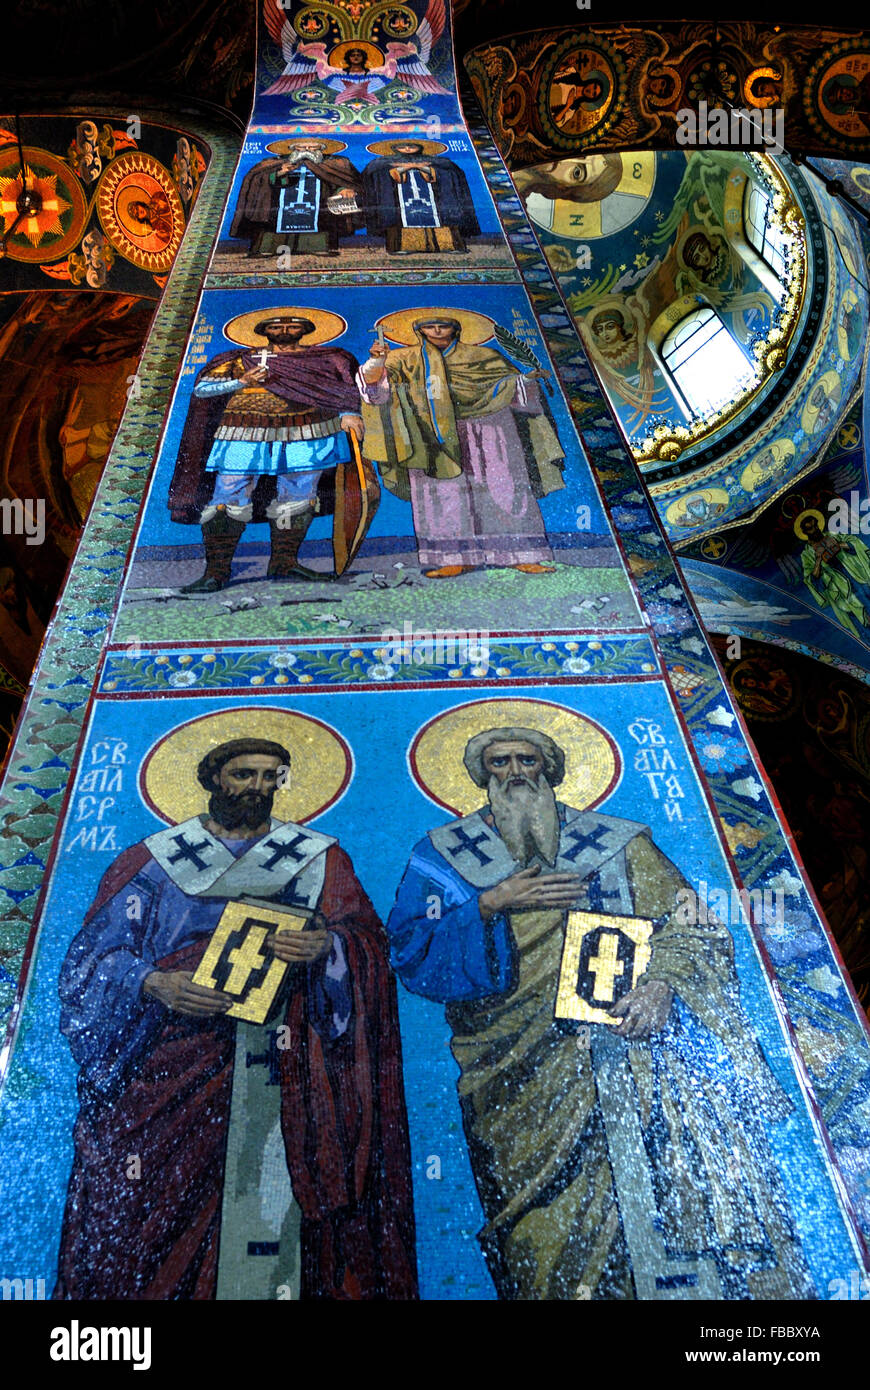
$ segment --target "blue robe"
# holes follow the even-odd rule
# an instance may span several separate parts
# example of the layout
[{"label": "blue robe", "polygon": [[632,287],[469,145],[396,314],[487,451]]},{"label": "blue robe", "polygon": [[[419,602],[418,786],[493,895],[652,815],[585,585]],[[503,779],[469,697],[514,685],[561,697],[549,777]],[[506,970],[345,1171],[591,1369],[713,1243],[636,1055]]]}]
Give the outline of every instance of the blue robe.
[{"label": "blue robe", "polygon": [[[214,933],[227,899],[186,895],[152,857],[133,877],[97,910],[73,940],[60,973],[61,1028],[80,1067],[79,1088],[83,1099],[92,1094],[105,1096],[122,1083],[126,1070],[160,1029],[166,1017],[165,1005],[142,994],[142,983],[163,958]],[[342,945],[335,935],[331,953],[319,967],[306,973],[312,1017],[333,1037],[347,1024],[349,1001]],[[237,859],[252,847],[255,841],[222,839],[223,843]],[[292,882],[273,898],[276,905],[292,905]]]}]

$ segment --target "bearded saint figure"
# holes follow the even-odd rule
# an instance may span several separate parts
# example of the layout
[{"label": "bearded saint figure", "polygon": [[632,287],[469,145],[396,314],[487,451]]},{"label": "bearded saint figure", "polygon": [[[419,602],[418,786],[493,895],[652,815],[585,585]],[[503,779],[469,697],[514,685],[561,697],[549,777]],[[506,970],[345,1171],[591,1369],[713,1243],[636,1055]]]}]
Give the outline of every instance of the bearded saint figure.
[{"label": "bearded saint figure", "polygon": [[[61,1028],[79,1065],[79,1105],[55,1299],[181,1299],[272,1298],[290,1271],[301,1271],[297,1296],[306,1299],[415,1299],[417,1295],[410,1162],[395,992],[383,929],[348,857],[332,837],[270,815],[281,768],[290,769],[289,750],[262,738],[236,738],[210,749],[196,770],[209,810],[156,832],[124,851],[107,870],[81,930],[70,945],[60,976]],[[194,981],[194,974],[229,903],[302,912],[305,929],[266,936],[263,951],[290,966],[269,1017],[261,1026],[226,1016],[234,997]],[[283,1028],[293,1045],[280,1050],[276,1025]],[[131,1153],[139,1159],[139,1173],[129,1174]]]},{"label": "bearded saint figure", "polygon": [[[803,1298],[813,1295],[764,1126],[792,1111],[741,1010],[731,936],[714,920],[693,923],[677,895],[686,882],[642,824],[561,804],[553,792],[564,777],[565,753],[548,735],[524,727],[486,729],[469,740],[463,761],[470,777],[489,799],[481,810],[433,830],[414,849],[388,923],[394,966],[409,990],[447,1004],[465,1132],[486,1222],[478,1237],[500,1299],[574,1299],[582,1285],[594,1299],[661,1298],[678,1285],[695,1298]],[[614,1023],[592,1022],[588,1044],[555,1013],[568,911],[611,914],[585,969],[609,981]],[[650,963],[632,988],[625,935],[612,924],[626,915],[652,922]]]},{"label": "bearded saint figure", "polygon": [[339,466],[352,458],[351,435],[361,443],[363,428],[354,376],[359,364],[348,351],[328,344],[305,346],[302,340],[315,332],[315,323],[301,315],[281,313],[265,317],[253,330],[267,348],[228,351],[215,355],[197,375],[168,496],[173,521],[201,525],[206,570],[182,590],[187,593],[214,592],[229,584],[234,554],[247,524],[267,519],[270,527],[270,558],[266,577],[276,580],[318,581],[324,575],[299,563],[299,550],[320,504],[321,488],[334,484]]},{"label": "bearded saint figure", "polygon": [[340,238],[353,236],[364,224],[356,198],[362,189],[362,180],[350,160],[340,155],[326,155],[326,146],[312,138],[291,144],[287,154],[260,161],[243,178],[229,236],[249,239],[249,257],[276,256],[282,247],[293,253],[338,256]]}]

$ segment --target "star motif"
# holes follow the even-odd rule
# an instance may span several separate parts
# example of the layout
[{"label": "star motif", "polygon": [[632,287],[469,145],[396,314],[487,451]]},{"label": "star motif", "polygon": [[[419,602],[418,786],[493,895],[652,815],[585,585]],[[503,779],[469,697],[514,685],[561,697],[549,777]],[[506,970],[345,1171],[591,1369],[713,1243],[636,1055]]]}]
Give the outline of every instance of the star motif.
[{"label": "star motif", "polygon": [[[34,215],[23,218],[16,233],[25,236],[35,248],[45,236],[61,236],[64,232],[59,216],[72,205],[61,197],[56,190],[57,174],[35,175],[31,169],[26,168],[28,186],[40,196],[42,203],[40,211]],[[13,224],[17,216],[16,201],[23,188],[21,171],[13,178],[0,178],[0,214],[3,218],[4,231]]]}]

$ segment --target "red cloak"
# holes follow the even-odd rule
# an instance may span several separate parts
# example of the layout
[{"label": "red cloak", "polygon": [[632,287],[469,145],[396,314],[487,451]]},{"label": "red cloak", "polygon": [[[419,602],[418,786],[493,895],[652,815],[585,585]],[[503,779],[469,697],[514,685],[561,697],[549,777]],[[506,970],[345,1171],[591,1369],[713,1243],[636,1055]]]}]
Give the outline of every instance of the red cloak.
[{"label": "red cloak", "polygon": [[[314,406],[325,412],[324,418],[359,411],[359,393],[354,380],[359,365],[352,354],[341,348],[323,345],[305,348],[304,353],[285,355],[283,360],[273,360],[270,370],[275,378],[265,383],[269,388],[305,407]],[[172,520],[184,524],[197,524],[213,493],[215,474],[206,472],[205,467],[215,435],[230,397],[224,393],[200,398],[192,396],[179,446],[176,463],[169,489],[168,502]],[[258,522],[266,519],[266,509],[275,494],[275,476],[266,474],[259,479],[252,495],[253,521]],[[206,373],[235,358],[242,358],[246,366],[254,365],[254,352],[237,348],[216,355],[198,372],[195,386]],[[334,506],[334,473],[327,468],[322,478],[319,493],[321,515],[331,514]]]}]

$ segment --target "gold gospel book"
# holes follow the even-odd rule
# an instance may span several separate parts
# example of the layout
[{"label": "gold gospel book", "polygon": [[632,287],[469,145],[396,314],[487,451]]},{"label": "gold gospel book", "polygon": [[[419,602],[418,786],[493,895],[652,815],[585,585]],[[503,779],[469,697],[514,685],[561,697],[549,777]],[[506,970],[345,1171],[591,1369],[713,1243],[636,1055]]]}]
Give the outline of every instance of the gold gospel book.
[{"label": "gold gospel book", "polygon": [[237,1001],[227,1012],[227,1016],[257,1023],[264,1023],[288,968],[287,963],[277,959],[264,943],[269,934],[303,930],[307,922],[307,916],[259,903],[228,902],[211,937],[203,957],[193,977],[193,983],[222,991],[236,997]]},{"label": "gold gospel book", "polygon": [[649,964],[651,952],[650,941],[654,923],[648,919],[591,912],[568,912],[555,1010],[555,1018],[616,1025],[622,1020],[609,1014],[609,1009],[636,985]]}]

